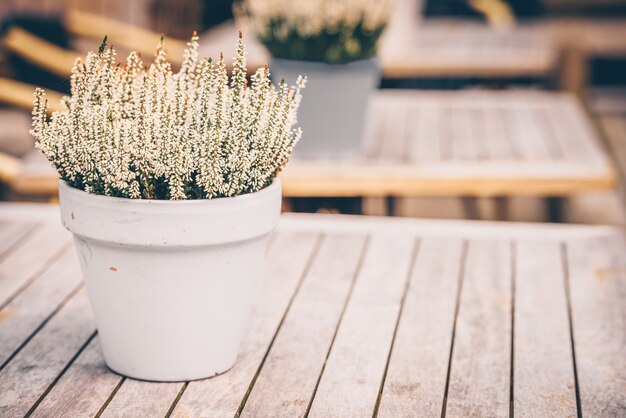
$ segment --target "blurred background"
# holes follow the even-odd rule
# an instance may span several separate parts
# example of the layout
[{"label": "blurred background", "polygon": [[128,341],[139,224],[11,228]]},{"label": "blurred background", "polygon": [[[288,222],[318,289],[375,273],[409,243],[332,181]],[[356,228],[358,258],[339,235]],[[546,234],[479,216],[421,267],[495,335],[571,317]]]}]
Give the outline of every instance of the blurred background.
[{"label": "blurred background", "polygon": [[[559,196],[559,207],[551,206],[551,196],[499,192],[507,201],[504,215],[501,197],[488,193],[459,194],[457,186],[439,190],[431,195],[404,193],[379,195],[355,192],[333,197],[297,192],[285,200],[285,210],[312,211],[441,218],[502,219],[517,221],[554,221],[554,211],[559,210],[558,221],[626,225],[623,175],[626,171],[626,0],[396,0],[393,14],[377,48],[384,67],[379,89],[416,93],[425,100],[450,91],[539,91],[570,95],[578,100],[584,113],[578,115],[592,126],[592,141],[609,156],[616,181],[595,190],[584,189]],[[33,148],[33,138],[28,134],[33,86],[46,86],[52,101],[69,89],[68,74],[75,56],[98,47],[103,36],[107,34],[122,58],[130,50],[137,49],[150,56],[162,32],[166,35],[171,56],[179,56],[185,42],[194,29],[198,31],[203,55],[217,56],[220,50],[232,58],[236,33],[242,24],[233,22],[232,2],[227,0],[1,0],[0,10],[0,200],[55,201],[54,178],[50,179],[50,169]],[[268,53],[250,34],[247,38],[249,68],[268,62]],[[507,120],[502,119],[502,131],[514,136]],[[408,163],[401,149],[394,158]],[[522,135],[517,140],[523,143],[530,140]]]}]

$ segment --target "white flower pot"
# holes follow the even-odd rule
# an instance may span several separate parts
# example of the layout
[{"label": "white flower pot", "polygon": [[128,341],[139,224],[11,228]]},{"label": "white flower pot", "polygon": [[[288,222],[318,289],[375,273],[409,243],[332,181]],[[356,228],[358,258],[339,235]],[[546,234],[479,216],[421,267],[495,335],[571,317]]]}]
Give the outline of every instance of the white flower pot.
[{"label": "white flower pot", "polygon": [[210,377],[227,371],[235,362],[264,259],[267,237],[278,223],[281,203],[281,182],[276,178],[272,185],[258,192],[231,198],[179,201],[121,199],[89,194],[61,182],[59,187],[62,222],[73,233],[90,301],[93,309],[106,364],[114,371],[130,377],[155,381],[184,381]]},{"label": "white flower pot", "polygon": [[318,62],[299,61],[280,59],[272,59],[270,65],[273,81],[278,84],[283,76],[290,85],[296,82],[298,75],[307,75],[307,87],[298,112],[298,123],[304,133],[293,154],[295,158],[330,159],[356,157],[362,155],[366,150],[366,135],[365,130],[370,97],[379,84],[381,76],[381,66],[377,57],[343,64],[329,64]]}]

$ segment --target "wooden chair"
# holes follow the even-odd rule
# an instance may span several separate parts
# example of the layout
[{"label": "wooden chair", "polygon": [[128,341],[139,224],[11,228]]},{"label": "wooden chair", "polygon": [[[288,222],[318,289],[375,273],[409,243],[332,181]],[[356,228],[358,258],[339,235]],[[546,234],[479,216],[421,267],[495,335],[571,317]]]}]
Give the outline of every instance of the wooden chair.
[{"label": "wooden chair", "polygon": [[[33,85],[16,81],[8,78],[0,77],[0,103],[9,105],[28,110],[32,109],[33,103],[33,93],[36,87]],[[48,109],[50,113],[62,109],[60,102],[63,96],[61,93],[51,90],[46,90],[46,95],[48,99]]]},{"label": "wooden chair", "polygon": [[21,161],[17,158],[2,152],[0,152],[0,182],[7,183],[14,181],[18,174],[21,168]]},{"label": "wooden chair", "polygon": [[[161,35],[146,29],[138,27],[112,19],[80,11],[72,10],[64,14],[63,21],[64,25],[71,34],[101,40],[106,34],[111,44],[132,50],[136,50],[148,54],[154,51],[160,40]],[[4,47],[11,52],[36,65],[46,69],[57,75],[64,77],[69,75],[78,53],[74,51],[61,48],[56,45],[17,26],[9,28],[3,39]],[[182,62],[183,51],[186,47],[186,42],[178,39],[168,38],[166,42],[170,61],[178,65]]]}]

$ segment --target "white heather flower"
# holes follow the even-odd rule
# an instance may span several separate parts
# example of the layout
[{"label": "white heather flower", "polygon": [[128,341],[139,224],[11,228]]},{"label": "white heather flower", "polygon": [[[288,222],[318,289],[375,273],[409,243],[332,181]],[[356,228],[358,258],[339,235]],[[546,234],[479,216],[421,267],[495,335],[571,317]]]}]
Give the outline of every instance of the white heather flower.
[{"label": "white heather flower", "polygon": [[268,67],[258,69],[248,82],[246,75],[245,48],[240,34],[230,85],[223,56],[215,66],[211,59],[198,58],[198,38],[195,32],[184,53],[182,67],[174,74],[167,60],[163,40],[158,47],[154,63],[146,68],[137,52],[131,52],[123,66],[117,63],[114,49],[101,47],[99,53],[89,53],[84,62],[78,58],[72,70],[70,97],[62,99],[66,110],[54,113],[49,121],[46,116],[47,104],[44,90],[36,89],[34,97],[32,133],[37,140],[37,146],[58,170],[61,178],[72,186],[91,193],[136,199],[192,199],[234,196],[257,191],[269,185],[287,161],[300,135],[300,129],[293,129],[304,80],[291,87],[283,86],[277,89],[270,83]]},{"label": "white heather flower", "polygon": [[339,62],[346,62],[358,59],[368,58],[375,54],[376,43],[381,33],[391,16],[394,0],[241,0],[234,8],[236,15],[247,23],[274,57],[312,61]]}]

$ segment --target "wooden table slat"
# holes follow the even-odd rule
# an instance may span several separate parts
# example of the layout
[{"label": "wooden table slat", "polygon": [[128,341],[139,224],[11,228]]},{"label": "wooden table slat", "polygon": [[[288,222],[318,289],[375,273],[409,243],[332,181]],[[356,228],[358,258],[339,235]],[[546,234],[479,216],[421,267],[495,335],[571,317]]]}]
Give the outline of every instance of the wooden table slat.
[{"label": "wooden table slat", "polygon": [[559,139],[561,148],[564,150],[566,158],[575,161],[584,162],[590,166],[595,166],[607,163],[607,158],[605,154],[601,149],[600,141],[596,140],[589,140],[598,136],[591,126],[591,122],[585,116],[580,108],[580,103],[573,98],[565,99],[565,98],[554,103],[551,107],[546,104],[546,109],[552,122],[552,128]]},{"label": "wooden table slat", "polygon": [[483,140],[488,151],[488,158],[492,160],[508,160],[510,161],[515,159],[514,148],[505,126],[505,124],[501,116],[498,108],[490,107],[485,107],[484,109],[480,109],[482,118],[479,122],[484,124],[483,136]]},{"label": "wooden table slat", "polygon": [[520,156],[525,160],[530,161],[553,160],[554,158],[550,153],[548,141],[550,140],[544,129],[537,125],[536,121],[532,116],[539,111],[536,107],[531,107],[525,106],[515,111],[508,109],[505,114],[505,125],[507,125],[512,136],[511,140],[517,147]]},{"label": "wooden table slat", "polygon": [[71,250],[65,252],[58,260],[54,261],[46,271],[30,286],[0,311],[0,366],[4,364],[15,351],[52,315],[65,303],[66,299],[76,291],[78,286],[82,286],[82,279],[75,251]]},{"label": "wooden table slat", "polygon": [[14,251],[22,239],[36,227],[36,225],[31,223],[3,223],[0,229],[0,260],[6,256],[10,251]]},{"label": "wooden table slat", "polygon": [[166,415],[179,392],[180,392],[184,384],[178,383],[158,383],[135,380],[136,379],[125,379],[100,416],[112,418],[123,417],[161,417]]},{"label": "wooden table slat", "polygon": [[507,416],[509,411],[509,391],[510,379],[512,278],[511,243],[504,241],[489,241],[478,240],[470,241],[463,281],[454,339],[446,409],[446,417],[487,416]]},{"label": "wooden table slat", "polygon": [[368,118],[366,122],[366,128],[364,132],[367,143],[367,148],[365,158],[366,161],[377,161],[384,150],[385,145],[384,143],[388,126],[384,123],[379,123],[379,117],[386,119],[390,112],[390,108],[393,107],[393,102],[383,100],[377,101],[373,99],[370,103],[368,111]]},{"label": "wooden table slat", "polygon": [[471,116],[470,109],[464,108],[452,107],[447,112],[450,120],[444,122],[447,128],[443,130],[448,134],[447,142],[450,147],[448,154],[449,160],[457,161],[470,160],[479,160],[478,138],[474,136],[473,122]]},{"label": "wooden table slat", "polygon": [[243,410],[242,416],[268,415],[299,416],[306,412],[325,361],[336,329],[366,248],[366,240],[364,235],[340,235],[326,237],[290,309],[262,368]]},{"label": "wooden table slat", "polygon": [[0,373],[0,416],[22,416],[28,412],[40,397],[55,381],[74,357],[80,352],[84,345],[95,332],[95,326],[86,292],[82,290],[70,299],[54,317],[48,322],[8,364]]},{"label": "wooden table slat", "polygon": [[402,299],[414,257],[415,239],[409,235],[402,237],[382,235],[371,239],[366,257],[364,261],[344,314],[311,407],[310,416],[315,417],[344,416],[349,417],[370,416],[374,409],[384,372]]},{"label": "wooden table slat", "polygon": [[514,354],[514,412],[516,417],[572,417],[576,416],[575,382],[574,381],[572,351],[569,329],[568,312],[565,291],[565,280],[560,245],[556,243],[530,241],[515,244],[515,269],[514,313],[515,317]]},{"label": "wooden table slat", "polygon": [[[407,138],[406,125],[406,120],[408,116],[408,112],[406,106],[398,106],[397,104],[391,106],[387,105],[385,110],[388,114],[383,123],[383,135],[376,140],[380,142],[380,149],[377,156],[376,161],[393,161],[391,162],[401,161],[405,156]],[[394,141],[387,141],[389,137],[398,138]]]},{"label": "wooden table slat", "polygon": [[409,129],[409,144],[408,159],[415,161],[440,161],[442,158],[441,125],[441,118],[437,113],[441,111],[436,108],[421,108],[414,106],[412,110],[415,117],[410,118],[417,123],[417,129]]},{"label": "wooden table slat", "polygon": [[122,377],[111,372],[105,365],[102,355],[98,336],[96,336],[80,354],[67,371],[55,385],[34,411],[31,417],[38,417],[42,418],[58,416],[74,417],[83,416],[93,417],[99,412],[111,394],[120,383]]},{"label": "wooden table slat", "polygon": [[612,236],[607,238],[571,242],[567,244],[568,279],[575,357],[582,410],[583,416],[612,417],[626,417],[626,247],[623,236]]},{"label": "wooden table slat", "polygon": [[[544,145],[551,160],[560,161],[566,159],[566,154],[556,135],[556,128],[550,123],[546,106],[539,105],[534,108],[528,109],[529,124],[530,122],[534,128],[533,129],[536,135],[540,135],[544,143]],[[593,141],[600,137],[594,135],[589,139]]]},{"label": "wooden table slat", "polygon": [[0,263],[0,307],[37,277],[48,264],[61,255],[70,245],[70,235],[59,223],[43,225],[28,236],[23,244],[6,259]]},{"label": "wooden table slat", "polygon": [[[457,296],[459,280],[459,273],[464,262],[463,245],[461,240],[429,238],[420,239],[416,263],[412,273],[396,334],[378,412],[379,417],[429,417],[441,415]],[[441,258],[447,261],[440,264]]]}]

